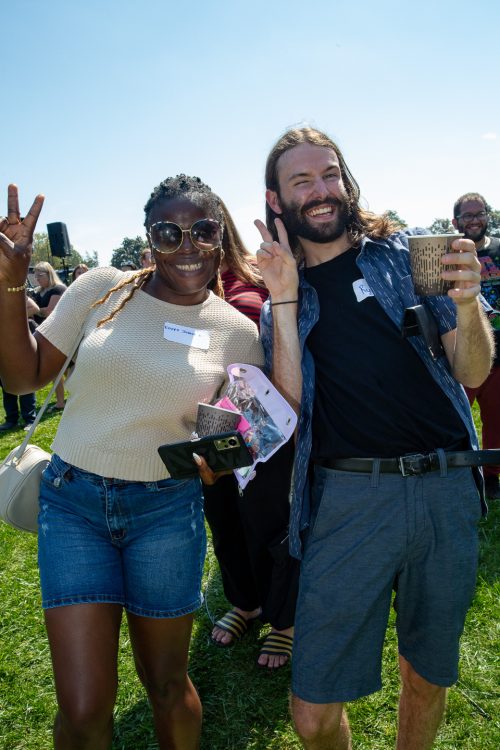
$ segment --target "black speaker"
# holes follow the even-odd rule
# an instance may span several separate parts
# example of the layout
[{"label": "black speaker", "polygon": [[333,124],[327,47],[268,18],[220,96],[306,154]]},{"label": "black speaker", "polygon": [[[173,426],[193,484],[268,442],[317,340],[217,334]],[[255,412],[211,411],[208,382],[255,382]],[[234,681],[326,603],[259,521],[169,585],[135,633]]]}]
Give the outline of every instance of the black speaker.
[{"label": "black speaker", "polygon": [[66,225],[61,222],[55,222],[47,224],[48,236],[52,255],[58,257],[66,257],[71,255],[71,249]]}]

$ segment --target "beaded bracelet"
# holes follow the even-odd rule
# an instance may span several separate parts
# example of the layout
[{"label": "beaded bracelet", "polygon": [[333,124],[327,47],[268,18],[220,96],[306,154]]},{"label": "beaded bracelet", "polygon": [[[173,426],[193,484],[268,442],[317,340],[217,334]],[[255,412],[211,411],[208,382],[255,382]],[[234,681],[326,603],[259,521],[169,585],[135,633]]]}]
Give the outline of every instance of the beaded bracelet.
[{"label": "beaded bracelet", "polygon": [[273,306],[285,304],[291,304],[298,303],[299,300],[297,298],[296,300],[292,300],[277,302],[273,303],[273,302],[270,303],[271,307]]},{"label": "beaded bracelet", "polygon": [[15,287],[7,287],[6,291],[9,292],[17,292],[24,291],[27,287],[28,283],[26,280],[22,285]]}]

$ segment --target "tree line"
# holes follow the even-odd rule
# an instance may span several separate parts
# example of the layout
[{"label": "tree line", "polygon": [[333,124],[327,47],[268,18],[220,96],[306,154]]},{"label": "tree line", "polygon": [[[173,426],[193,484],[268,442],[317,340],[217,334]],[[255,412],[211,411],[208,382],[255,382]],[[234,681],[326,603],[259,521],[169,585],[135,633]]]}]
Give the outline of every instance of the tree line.
[{"label": "tree line", "polygon": [[[52,257],[47,232],[35,233],[32,257],[32,264],[42,261],[49,261],[56,270],[65,267],[72,268],[81,263],[85,263],[90,268],[99,266],[97,251],[80,254],[71,244],[71,255],[63,259],[53,256]],[[132,238],[125,237],[119,247],[113,250],[110,265],[119,268],[126,263],[131,261],[140,269],[140,253],[147,245],[146,239],[139,236]],[[446,218],[436,218],[427,229],[432,234],[454,233],[454,229],[450,219]],[[500,211],[490,208],[489,215],[488,236],[500,237]],[[408,223],[394,210],[389,210],[384,213],[403,228],[408,228]]]}]

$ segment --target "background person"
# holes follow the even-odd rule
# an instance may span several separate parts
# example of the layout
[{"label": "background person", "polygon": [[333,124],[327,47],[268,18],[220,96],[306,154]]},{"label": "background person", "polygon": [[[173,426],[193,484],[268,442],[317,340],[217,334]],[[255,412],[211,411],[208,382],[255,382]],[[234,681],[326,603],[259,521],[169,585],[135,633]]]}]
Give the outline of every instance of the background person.
[{"label": "background person", "polygon": [[[126,274],[114,268],[96,268],[77,279],[33,338],[20,315],[22,300],[18,290],[24,286],[34,229],[44,198],[39,195],[25,220],[20,222],[16,186],[9,186],[8,217],[0,219],[0,372],[7,385],[25,389],[41,387],[56,375],[84,323],[85,331],[71,379],[71,391],[53,444],[54,456],[42,479],[40,499],[39,556],[42,598],[56,684],[58,708],[54,731],[56,749],[103,750],[111,745],[113,708],[117,689],[117,653],[122,611],[126,611],[136,667],[151,702],[159,747],[163,750],[195,750],[200,742],[201,704],[187,673],[188,652],[194,612],[200,606],[205,537],[201,480],[171,480],[157,452],[158,445],[188,439],[195,425],[198,401],[212,400],[227,381],[226,366],[236,361],[262,365],[262,351],[255,325],[220,298],[219,280],[213,293],[206,288],[220,269],[223,216],[217,199],[199,179],[182,176],[165,180],[156,188],[145,206],[145,223],[156,267]],[[205,480],[214,479],[205,464],[202,472]],[[195,331],[208,331],[200,342]],[[149,388],[139,388],[147,374]]]},{"label": "background person", "polygon": [[89,269],[87,265],[84,263],[80,263],[82,264],[79,264],[74,268],[72,272],[71,281],[73,282],[82,274],[88,271]]},{"label": "background person", "polygon": [[[235,475],[221,477],[216,485],[204,488],[206,518],[211,528],[214,551],[219,564],[225,594],[233,608],[216,622],[211,637],[220,646],[227,646],[244,635],[250,622],[258,618],[272,627],[271,633],[265,638],[259,653],[258,665],[272,669],[282,667],[291,656],[296,597],[297,593],[299,564],[288,552],[288,529],[290,476],[293,457],[293,444],[291,440],[266,462],[257,464],[255,477],[240,494]],[[221,266],[221,277],[225,300],[259,325],[261,306],[268,296],[255,260],[245,246],[225,204],[221,201],[225,227],[223,239],[224,256]]]},{"label": "background person", "polygon": [[[20,414],[24,422],[23,430],[28,431],[35,420],[36,416],[36,393],[31,393],[19,395],[5,391],[2,386],[3,405],[5,412],[5,422],[0,425],[0,431],[4,432],[18,427],[19,416]],[[37,326],[32,317],[39,312],[39,308],[30,297],[26,296],[26,310],[29,329],[33,333]]]},{"label": "background person", "polygon": [[[488,205],[483,197],[477,193],[468,193],[458,198],[454,205],[453,226],[468,239],[474,241],[478,257],[481,264],[481,292],[488,302],[499,314],[490,318],[494,328],[496,352],[491,372],[479,388],[465,388],[471,405],[477,400],[479,406],[482,424],[482,448],[500,448],[500,442],[500,239],[487,236],[488,224]],[[484,466],[485,487],[486,495],[490,500],[500,500],[500,487],[499,480],[500,466]]]},{"label": "background person", "polygon": [[[67,288],[60,280],[55,270],[51,264],[47,262],[38,262],[34,268],[34,276],[38,285],[35,289],[33,295],[33,300],[39,306],[39,311],[34,316],[35,323],[39,324],[50,315],[55,308]],[[47,411],[61,411],[65,408],[64,387],[64,379],[62,377],[55,390],[56,402]]]},{"label": "background person", "polygon": [[140,264],[141,268],[149,268],[153,266],[154,262],[152,258],[152,254],[150,248],[146,247],[141,251],[140,256]]},{"label": "background person", "polygon": [[[406,235],[394,232],[392,221],[361,209],[359,189],[339,149],[327,135],[309,127],[286,132],[273,148],[266,163],[266,225],[257,221],[263,240],[257,257],[272,303],[262,311],[261,330],[267,358],[272,348],[274,381],[299,413],[290,518],[291,552],[302,559],[295,625],[292,671],[292,712],[298,733],[308,750],[347,750],[352,746],[344,703],[381,689],[381,657],[393,589],[402,687],[399,705],[398,749],[430,750],[443,713],[447,688],[457,680],[459,638],[474,591],[478,546],[476,526],[481,514],[480,498],[470,467],[478,464],[476,435],[467,398],[460,383],[477,388],[489,373],[492,350],[491,331],[477,299],[480,289],[480,266],[471,240],[455,239],[452,252],[443,257],[443,277],[456,283],[447,295],[422,300],[438,327],[444,352],[434,360],[422,336],[404,337],[400,334],[404,310],[419,303],[412,284]],[[446,264],[459,264],[459,270],[446,270]]]}]

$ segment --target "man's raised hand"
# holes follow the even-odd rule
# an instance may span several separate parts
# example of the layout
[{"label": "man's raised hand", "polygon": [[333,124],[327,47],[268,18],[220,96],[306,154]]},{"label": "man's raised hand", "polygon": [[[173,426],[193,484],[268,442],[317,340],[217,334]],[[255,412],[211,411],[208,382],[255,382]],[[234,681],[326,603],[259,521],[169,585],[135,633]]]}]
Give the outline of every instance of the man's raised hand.
[{"label": "man's raised hand", "polygon": [[278,235],[278,241],[274,241],[271,234],[264,223],[258,219],[254,222],[262,237],[262,242],[256,255],[258,265],[264,281],[274,302],[293,300],[297,299],[298,287],[298,275],[296,261],[291,251],[286,229],[281,219],[277,218],[275,224]]}]

